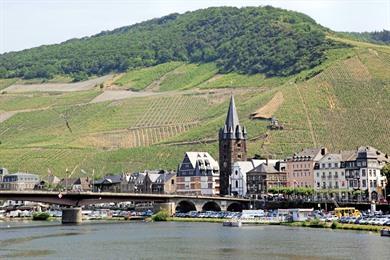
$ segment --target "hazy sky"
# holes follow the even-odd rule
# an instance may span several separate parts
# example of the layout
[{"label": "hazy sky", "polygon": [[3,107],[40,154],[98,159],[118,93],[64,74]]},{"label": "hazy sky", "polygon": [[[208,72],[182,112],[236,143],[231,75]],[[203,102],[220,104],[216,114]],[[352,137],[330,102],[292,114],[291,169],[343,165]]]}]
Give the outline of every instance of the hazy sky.
[{"label": "hazy sky", "polygon": [[20,50],[45,44],[58,43],[71,38],[92,35],[104,30],[108,30],[176,12],[182,13],[186,11],[215,6],[250,6],[269,5],[302,12],[309,15],[319,23],[331,29],[338,31],[368,31],[390,29],[390,0],[270,0],[266,1],[246,0],[104,0],[0,0],[0,53],[11,51]]}]

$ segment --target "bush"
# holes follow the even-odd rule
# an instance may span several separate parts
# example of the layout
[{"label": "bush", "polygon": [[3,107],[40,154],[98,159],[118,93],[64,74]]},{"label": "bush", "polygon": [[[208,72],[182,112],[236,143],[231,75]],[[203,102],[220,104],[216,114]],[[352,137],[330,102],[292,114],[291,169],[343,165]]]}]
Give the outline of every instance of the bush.
[{"label": "bush", "polygon": [[166,211],[159,211],[159,212],[153,215],[152,216],[152,220],[155,221],[167,221],[168,217],[169,217],[169,213]]},{"label": "bush", "polygon": [[336,221],[333,221],[331,225],[332,230],[333,229],[336,229],[338,225]]},{"label": "bush", "polygon": [[33,214],[33,218],[31,219],[36,220],[46,220],[50,217],[49,213],[45,212],[37,212]]}]

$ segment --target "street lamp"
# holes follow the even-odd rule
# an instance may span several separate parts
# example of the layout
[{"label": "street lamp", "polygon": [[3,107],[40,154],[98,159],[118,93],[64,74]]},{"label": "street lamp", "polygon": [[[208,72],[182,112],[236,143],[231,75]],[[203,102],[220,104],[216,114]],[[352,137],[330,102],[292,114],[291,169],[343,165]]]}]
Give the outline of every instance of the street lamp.
[{"label": "street lamp", "polygon": [[65,181],[65,191],[67,191],[67,177],[69,173],[69,172],[68,168],[66,168],[66,172]]}]

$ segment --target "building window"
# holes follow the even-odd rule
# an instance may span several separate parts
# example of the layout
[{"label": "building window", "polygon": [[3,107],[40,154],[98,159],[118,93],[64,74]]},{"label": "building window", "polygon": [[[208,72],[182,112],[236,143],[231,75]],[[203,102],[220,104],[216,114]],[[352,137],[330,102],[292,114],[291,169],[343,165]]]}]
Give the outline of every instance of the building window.
[{"label": "building window", "polygon": [[238,181],[236,179],[235,184],[236,188],[238,188]]},{"label": "building window", "polygon": [[317,177],[320,177],[320,175],[318,171],[317,173]]},{"label": "building window", "polygon": [[365,188],[366,188],[366,184],[367,186],[366,181],[367,180],[362,180],[362,187]]},{"label": "building window", "polygon": [[325,168],[325,164],[323,162],[321,165],[321,168]]},{"label": "building window", "polygon": [[174,179],[172,179],[171,182],[172,185],[174,185]]},{"label": "building window", "polygon": [[365,177],[366,175],[366,170],[364,169],[362,169],[362,177]]}]

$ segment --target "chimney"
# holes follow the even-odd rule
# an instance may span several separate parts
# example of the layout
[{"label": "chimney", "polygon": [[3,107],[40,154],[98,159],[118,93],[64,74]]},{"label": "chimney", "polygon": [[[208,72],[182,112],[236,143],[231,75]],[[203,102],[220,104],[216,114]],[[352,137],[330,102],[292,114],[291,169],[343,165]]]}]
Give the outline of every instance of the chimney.
[{"label": "chimney", "polygon": [[322,147],[321,150],[321,155],[325,155],[326,153],[327,152],[325,147]]},{"label": "chimney", "polygon": [[265,163],[268,167],[268,156],[266,159],[266,163]]}]

